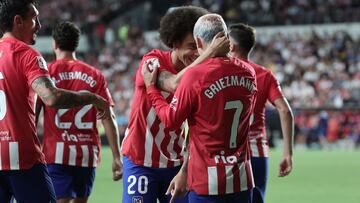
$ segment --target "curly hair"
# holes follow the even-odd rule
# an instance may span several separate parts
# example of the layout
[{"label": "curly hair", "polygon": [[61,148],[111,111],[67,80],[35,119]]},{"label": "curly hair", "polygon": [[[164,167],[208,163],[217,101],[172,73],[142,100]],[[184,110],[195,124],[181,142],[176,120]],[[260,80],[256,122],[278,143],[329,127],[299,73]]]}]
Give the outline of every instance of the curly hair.
[{"label": "curly hair", "polygon": [[14,18],[16,15],[20,15],[21,17],[25,18],[30,8],[31,3],[32,4],[36,6],[37,4],[35,0],[1,0],[0,3],[0,33],[4,33],[12,30],[13,26],[13,22]]},{"label": "curly hair", "polygon": [[209,13],[206,9],[200,7],[192,6],[182,6],[174,9],[163,16],[160,22],[160,27],[159,32],[160,34],[160,38],[164,44],[170,48],[173,48],[174,44],[183,41],[188,33],[193,33],[193,28],[199,17]]},{"label": "curly hair", "polygon": [[75,51],[78,46],[80,37],[80,29],[72,23],[70,22],[59,22],[53,29],[52,35],[54,40],[61,50],[66,51],[71,51],[71,52]]}]

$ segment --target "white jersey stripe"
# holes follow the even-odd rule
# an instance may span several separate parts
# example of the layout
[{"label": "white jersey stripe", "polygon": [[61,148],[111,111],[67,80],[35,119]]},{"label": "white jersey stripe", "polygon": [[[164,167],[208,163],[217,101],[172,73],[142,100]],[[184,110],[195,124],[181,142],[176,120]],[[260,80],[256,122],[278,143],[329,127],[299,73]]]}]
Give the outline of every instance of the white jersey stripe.
[{"label": "white jersey stripe", "polygon": [[[249,172],[251,173],[246,175],[250,175],[252,184],[255,186],[252,187],[256,186],[253,184],[255,184],[253,173],[252,170],[253,172],[252,168],[251,161],[247,162],[246,162],[249,166],[250,171]],[[247,189],[249,189],[248,187]]]},{"label": "white jersey stripe", "polygon": [[254,157],[259,157],[259,153],[256,141],[256,139],[250,141],[251,156]]},{"label": "white jersey stripe", "polygon": [[99,151],[97,146],[93,146],[92,150],[93,148],[93,167],[96,167],[97,166],[98,158],[98,153]]},{"label": "white jersey stripe", "polygon": [[156,117],[155,111],[156,110],[152,107],[149,112],[146,120],[147,120],[146,134],[145,137],[145,149],[144,162],[144,166],[151,167],[152,165],[152,160],[153,142],[154,142],[152,134],[150,130],[150,129],[154,122]]},{"label": "white jersey stripe", "polygon": [[233,193],[234,191],[234,178],[233,171],[232,171],[234,166],[232,165],[228,166],[225,166],[226,176],[226,194]]},{"label": "white jersey stripe", "polygon": [[122,141],[120,148],[121,148],[120,151],[123,147],[123,143],[124,144],[126,139],[128,138],[129,132],[130,131],[129,128],[126,128],[123,140]]},{"label": "white jersey stripe", "polygon": [[57,142],[56,144],[56,148],[55,163],[58,164],[63,164],[63,159],[64,147],[64,143],[62,142]]},{"label": "white jersey stripe", "polygon": [[165,134],[164,133],[164,124],[162,123],[160,123],[159,128],[159,130],[155,138],[155,142],[160,152],[159,163],[159,168],[166,168],[167,166],[167,160],[166,156],[162,153],[161,148],[161,143],[163,142]]},{"label": "white jersey stripe", "polygon": [[216,166],[211,166],[213,167],[208,167],[208,185],[209,195],[217,195],[218,193],[218,177],[217,170]]},{"label": "white jersey stripe", "polygon": [[77,155],[76,146],[74,145],[69,145],[69,157],[68,164],[72,166],[75,166],[76,164],[76,153]]},{"label": "white jersey stripe", "polygon": [[20,169],[19,162],[19,149],[18,142],[9,142],[9,147],[10,169],[13,170],[18,170]]},{"label": "white jersey stripe", "polygon": [[240,180],[240,191],[243,191],[248,189],[247,184],[247,173],[245,165],[245,162],[242,162],[242,163],[237,166],[239,166]]},{"label": "white jersey stripe", "polygon": [[84,167],[88,167],[89,165],[89,150],[87,145],[81,145],[82,153],[83,157],[82,155],[82,166]]},{"label": "white jersey stripe", "polygon": [[176,133],[174,131],[170,131],[169,133],[170,137],[170,141],[167,147],[167,149],[170,154],[170,158],[174,163],[174,167],[178,166],[182,163],[180,163],[180,159],[177,159],[177,154],[174,150],[175,140],[177,137]]},{"label": "white jersey stripe", "polygon": [[0,170],[2,170],[2,166],[1,153],[1,145],[2,145],[0,141]]},{"label": "white jersey stripe", "polygon": [[267,140],[262,140],[262,144],[264,155],[264,157],[269,157],[269,147],[267,143]]}]

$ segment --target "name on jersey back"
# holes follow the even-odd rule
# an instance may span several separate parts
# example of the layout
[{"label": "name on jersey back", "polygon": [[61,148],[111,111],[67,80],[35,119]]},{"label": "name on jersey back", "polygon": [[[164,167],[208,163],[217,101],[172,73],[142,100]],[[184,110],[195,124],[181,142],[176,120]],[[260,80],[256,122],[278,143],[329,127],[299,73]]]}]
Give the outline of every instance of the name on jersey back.
[{"label": "name on jersey back", "polygon": [[205,88],[204,94],[210,99],[211,99],[219,92],[224,89],[228,87],[234,86],[238,86],[243,87],[252,93],[255,89],[255,85],[253,80],[248,79],[242,76],[232,75],[230,76],[226,76],[221,78],[217,80],[213,83],[206,89]]},{"label": "name on jersey back", "polygon": [[56,82],[54,83],[59,83],[60,81],[67,80],[80,80],[84,82],[90,86],[91,87],[95,87],[97,83],[95,79],[91,76],[90,77],[87,73],[79,72],[81,71],[77,71],[73,72],[62,72],[58,73],[58,78],[57,80],[54,76],[52,79]]}]

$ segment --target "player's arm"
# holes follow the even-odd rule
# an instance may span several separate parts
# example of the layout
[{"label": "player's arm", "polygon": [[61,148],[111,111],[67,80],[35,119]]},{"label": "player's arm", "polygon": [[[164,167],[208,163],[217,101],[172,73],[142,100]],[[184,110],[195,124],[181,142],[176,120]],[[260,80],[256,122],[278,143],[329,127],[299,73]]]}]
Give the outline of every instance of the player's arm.
[{"label": "player's arm", "polygon": [[113,178],[114,181],[120,180],[122,176],[122,164],[120,160],[119,136],[119,132],[118,127],[116,121],[116,117],[114,113],[113,108],[110,106],[108,111],[105,111],[108,113],[102,121],[102,123],[104,127],[106,136],[109,143],[110,148],[112,152],[113,160],[112,164]]},{"label": "player's arm", "polygon": [[282,131],[283,135],[284,145],[283,158],[280,163],[280,165],[279,176],[282,177],[287,175],[291,172],[292,168],[293,143],[294,131],[294,120],[292,111],[290,106],[285,97],[278,97],[274,102],[274,104],[278,112],[279,112]]},{"label": "player's arm", "polygon": [[172,130],[174,129],[178,129],[185,120],[190,113],[192,109],[191,103],[193,98],[192,97],[193,94],[189,91],[184,91],[185,87],[189,86],[183,85],[186,81],[180,83],[179,87],[176,91],[171,103],[169,105],[167,102],[162,96],[161,94],[155,86],[156,82],[156,77],[158,72],[158,68],[154,68],[152,72],[149,71],[148,66],[148,62],[145,62],[142,67],[142,74],[145,85],[147,88],[147,94],[151,101],[156,113],[160,119],[163,124],[168,128]]},{"label": "player's arm", "polygon": [[188,167],[189,155],[189,136],[185,136],[185,145],[183,150],[184,154],[184,161],[181,168],[177,174],[172,180],[168,188],[166,193],[167,195],[171,194],[171,198],[170,203],[173,203],[177,197],[180,197],[185,195],[188,189],[187,186]]},{"label": "player's arm", "polygon": [[174,93],[181,79],[184,74],[188,69],[197,65],[201,63],[207,59],[219,55],[223,55],[229,52],[229,41],[227,37],[223,32],[220,32],[216,35],[215,35],[210,45],[193,63],[186,67],[178,73],[177,74],[173,74],[168,71],[160,71],[157,80],[157,87],[162,90]]},{"label": "player's arm", "polygon": [[89,104],[93,104],[101,114],[103,117],[108,110],[109,105],[107,101],[101,97],[95,94],[88,92],[77,92],[61,89],[56,87],[53,82],[49,77],[45,76],[41,76],[36,79],[32,82],[32,89],[36,92],[46,106],[57,108],[63,108],[65,109],[79,106]]},{"label": "player's arm", "polygon": [[39,117],[40,114],[43,107],[43,104],[40,98],[37,98],[35,109],[35,123],[36,127],[38,125]]}]

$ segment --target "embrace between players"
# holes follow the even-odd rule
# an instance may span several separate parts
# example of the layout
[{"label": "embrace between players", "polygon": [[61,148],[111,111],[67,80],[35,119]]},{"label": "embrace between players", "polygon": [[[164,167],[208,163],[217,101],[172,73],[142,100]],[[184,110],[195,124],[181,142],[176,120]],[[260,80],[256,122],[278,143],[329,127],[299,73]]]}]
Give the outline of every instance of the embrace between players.
[{"label": "embrace between players", "polygon": [[[40,28],[39,14],[32,0],[5,0],[0,2],[0,28],[3,35],[0,42],[0,202],[11,202],[14,197],[19,202],[77,202],[86,202],[91,192],[100,153],[100,146],[96,123],[97,118],[102,119],[113,156],[113,180],[119,180],[123,174],[123,202],[225,202],[263,202],[267,177],[268,147],[266,139],[264,120],[265,101],[269,100],[279,109],[284,139],[284,156],[280,164],[279,176],[286,176],[292,170],[292,146],[293,120],[290,108],[280,89],[279,84],[270,71],[248,60],[248,56],[255,43],[255,30],[241,23],[230,27],[230,53],[227,28],[221,16],[208,13],[205,9],[190,6],[178,7],[164,16],[160,23],[160,39],[172,50],[168,51],[154,50],[144,56],[137,71],[134,96],[130,118],[121,149],[122,159],[121,164],[118,142],[118,131],[112,107],[114,104],[107,89],[107,84],[100,71],[76,59],[75,51],[79,40],[79,31],[73,24],[66,22],[58,24],[53,32],[56,61],[47,66],[40,54],[28,46],[35,43],[37,33]],[[35,123],[35,102],[37,106],[36,114],[44,108],[44,139],[42,149],[36,136]],[[188,124],[188,136],[184,136],[186,126]],[[40,98],[36,103],[35,94]],[[188,194],[179,199],[188,190]]]}]

